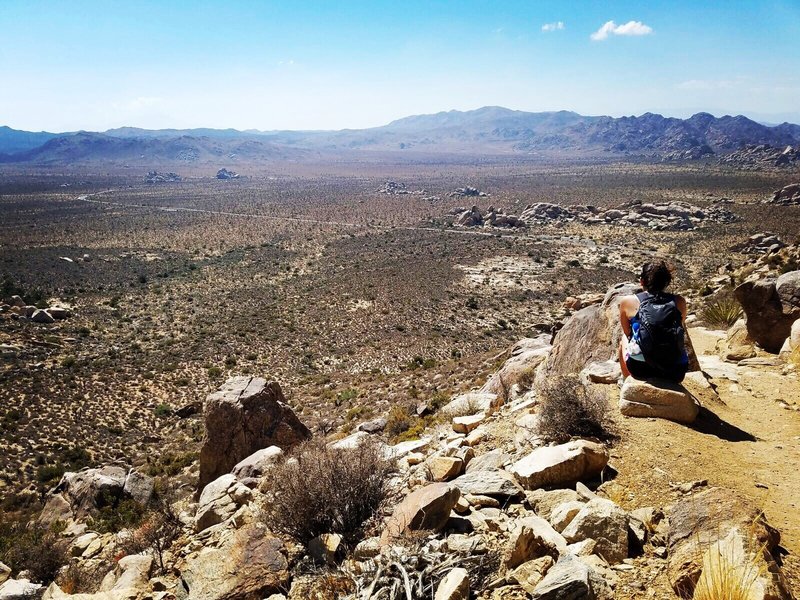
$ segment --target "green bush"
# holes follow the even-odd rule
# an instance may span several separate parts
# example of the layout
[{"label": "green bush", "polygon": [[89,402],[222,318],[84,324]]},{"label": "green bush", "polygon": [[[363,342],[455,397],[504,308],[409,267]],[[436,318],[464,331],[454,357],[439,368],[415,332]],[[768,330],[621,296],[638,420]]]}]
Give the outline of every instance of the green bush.
[{"label": "green bush", "polygon": [[726,329],[732,326],[743,314],[743,309],[737,300],[730,294],[724,294],[716,298],[704,306],[700,314],[702,320],[707,324],[711,326]]},{"label": "green bush", "polygon": [[132,499],[120,499],[109,495],[105,495],[96,516],[88,520],[89,529],[102,533],[115,533],[138,525],[142,520],[146,512],[146,507]]},{"label": "green bush", "polygon": [[24,570],[31,571],[32,580],[46,584],[54,580],[61,566],[68,562],[67,548],[68,544],[59,534],[57,529],[48,529],[35,522],[12,521],[0,519],[0,561],[9,566],[14,574]]}]

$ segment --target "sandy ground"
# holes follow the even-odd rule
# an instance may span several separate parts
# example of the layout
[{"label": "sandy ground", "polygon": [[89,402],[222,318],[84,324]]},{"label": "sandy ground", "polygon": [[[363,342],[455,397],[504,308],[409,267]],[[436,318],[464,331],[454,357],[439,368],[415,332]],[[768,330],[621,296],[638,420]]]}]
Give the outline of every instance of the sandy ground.
[{"label": "sandy ground", "polygon": [[[612,452],[612,463],[620,472],[616,480],[621,486],[620,503],[629,509],[645,506],[666,506],[681,496],[671,485],[708,479],[708,485],[727,487],[751,499],[763,508],[770,523],[781,531],[784,569],[795,595],[800,588],[800,420],[800,382],[796,374],[783,375],[778,366],[743,367],[715,361],[717,334],[694,328],[690,333],[698,354],[714,376],[710,381],[717,389],[721,402],[707,394],[701,398],[703,410],[697,422],[691,427],[656,419],[625,419],[617,417],[620,440]],[[643,582],[641,597],[670,597],[664,570],[651,581]]]}]

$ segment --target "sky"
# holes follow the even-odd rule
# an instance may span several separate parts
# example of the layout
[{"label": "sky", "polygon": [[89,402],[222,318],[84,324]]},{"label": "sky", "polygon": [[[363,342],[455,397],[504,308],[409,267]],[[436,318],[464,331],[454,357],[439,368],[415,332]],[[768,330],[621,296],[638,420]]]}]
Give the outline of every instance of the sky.
[{"label": "sky", "polygon": [[335,129],[378,126],[404,116],[493,105],[528,111],[573,110],[582,114],[619,116],[654,112],[683,118],[702,110],[716,115],[741,113],[763,122],[800,122],[800,0],[651,0],[647,2],[514,0],[243,1],[0,0],[0,125],[35,131],[103,130],[123,125],[150,128]]}]

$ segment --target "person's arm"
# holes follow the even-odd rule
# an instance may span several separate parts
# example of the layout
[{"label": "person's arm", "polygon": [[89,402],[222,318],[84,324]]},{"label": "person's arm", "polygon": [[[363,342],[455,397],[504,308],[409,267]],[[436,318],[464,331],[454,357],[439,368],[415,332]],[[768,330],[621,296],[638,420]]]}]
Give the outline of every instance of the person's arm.
[{"label": "person's arm", "polygon": [[682,319],[682,324],[685,326],[687,315],[687,304],[685,298],[677,294],[676,299],[676,305],[681,313]]},{"label": "person's arm", "polygon": [[620,301],[619,308],[619,316],[620,324],[624,333],[627,338],[630,338],[632,334],[632,330],[630,322],[630,318],[628,314],[629,297],[625,297]]}]

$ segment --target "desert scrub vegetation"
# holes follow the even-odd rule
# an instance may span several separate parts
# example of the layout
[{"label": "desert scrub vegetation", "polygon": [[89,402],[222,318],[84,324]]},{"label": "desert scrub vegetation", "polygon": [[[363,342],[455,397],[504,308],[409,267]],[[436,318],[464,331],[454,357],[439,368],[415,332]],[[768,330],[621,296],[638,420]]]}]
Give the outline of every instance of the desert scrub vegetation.
[{"label": "desert scrub vegetation", "polygon": [[581,382],[577,375],[566,375],[552,378],[544,383],[539,390],[541,400],[538,411],[538,434],[550,441],[565,442],[574,437],[591,437],[603,439],[611,436],[607,426],[608,402],[602,392],[591,390]]},{"label": "desert scrub vegetation", "polygon": [[741,304],[736,300],[732,294],[728,291],[715,297],[704,305],[700,312],[700,316],[703,321],[710,326],[725,329],[730,328],[743,314],[743,310]]},{"label": "desert scrub vegetation", "polygon": [[2,519],[0,523],[0,561],[9,566],[14,574],[24,570],[30,572],[32,581],[48,583],[54,580],[61,566],[68,562],[68,556],[67,552],[68,542],[60,536],[60,531],[63,527],[55,526],[49,529],[35,522],[17,521]]},{"label": "desert scrub vegetation", "polygon": [[367,441],[354,448],[330,448],[323,441],[312,440],[298,447],[291,458],[279,463],[268,472],[261,487],[267,498],[262,507],[264,521],[271,530],[287,535],[304,544],[322,533],[338,533],[349,543],[357,541],[389,496],[388,480],[395,471],[393,460],[387,458],[379,445]]}]

